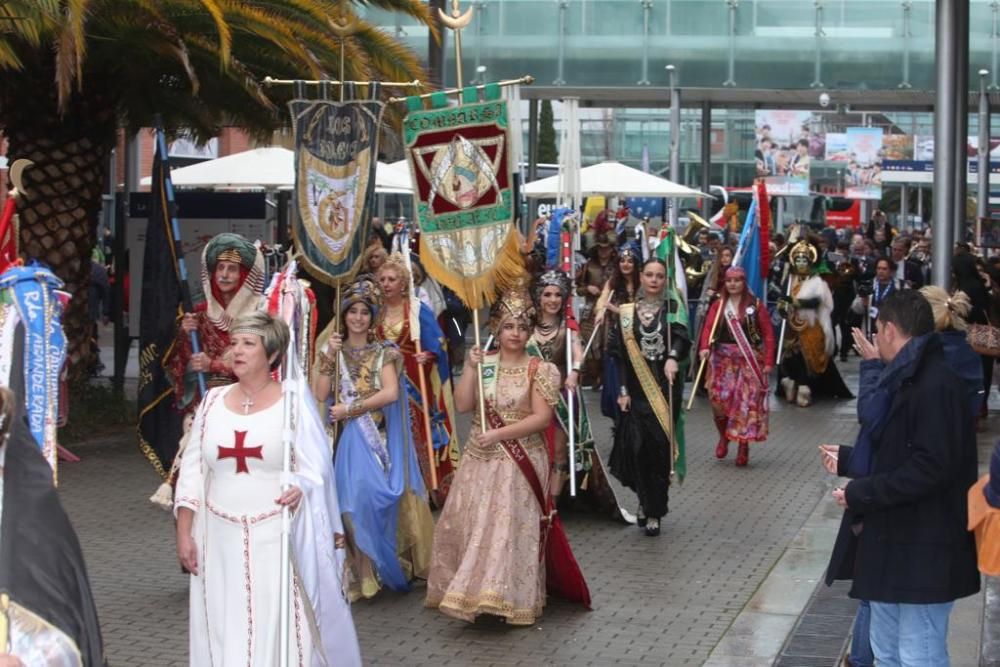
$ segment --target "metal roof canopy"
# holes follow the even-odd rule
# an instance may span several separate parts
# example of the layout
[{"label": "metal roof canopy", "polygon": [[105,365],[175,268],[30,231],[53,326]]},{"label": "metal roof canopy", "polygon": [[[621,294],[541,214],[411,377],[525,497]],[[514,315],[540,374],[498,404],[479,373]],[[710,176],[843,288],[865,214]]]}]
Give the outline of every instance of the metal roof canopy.
[{"label": "metal roof canopy", "polygon": [[[682,106],[697,106],[708,101],[713,108],[751,108],[804,109],[834,112],[848,105],[851,111],[934,111],[935,90],[897,89],[879,90],[839,89],[800,89],[706,88],[679,86]],[[665,86],[623,86],[619,87],[551,86],[521,86],[522,100],[557,100],[567,98],[579,98],[581,107],[601,108],[620,107],[657,108],[670,106],[670,89]],[[828,107],[821,107],[818,96],[824,92],[831,98]],[[969,91],[969,104],[974,107],[978,100],[978,91]],[[991,104],[1000,104],[1000,92],[991,92],[990,97]]]}]

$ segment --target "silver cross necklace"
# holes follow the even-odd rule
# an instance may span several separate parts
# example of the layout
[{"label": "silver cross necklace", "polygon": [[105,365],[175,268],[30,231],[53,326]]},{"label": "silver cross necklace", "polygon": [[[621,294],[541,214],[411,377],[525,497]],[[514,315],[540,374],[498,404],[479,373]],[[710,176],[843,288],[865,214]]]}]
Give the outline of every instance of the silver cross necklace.
[{"label": "silver cross necklace", "polygon": [[267,382],[258,389],[248,393],[246,390],[244,390],[242,385],[238,383],[238,387],[245,397],[245,400],[240,404],[243,408],[244,415],[248,415],[250,410],[254,404],[254,396],[271,384],[271,378],[268,378]]}]

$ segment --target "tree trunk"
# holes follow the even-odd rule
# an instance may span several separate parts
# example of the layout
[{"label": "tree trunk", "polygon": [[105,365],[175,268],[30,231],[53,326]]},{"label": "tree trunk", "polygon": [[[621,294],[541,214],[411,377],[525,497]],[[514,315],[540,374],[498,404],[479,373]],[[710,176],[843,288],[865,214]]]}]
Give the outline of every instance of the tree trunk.
[{"label": "tree trunk", "polygon": [[[25,171],[23,178],[25,191],[17,203],[20,220],[20,252],[27,260],[35,259],[49,266],[66,284],[65,289],[73,296],[63,317],[63,327],[67,338],[70,382],[85,381],[94,356],[91,347],[92,326],[88,310],[88,295],[91,266],[90,261],[107,173],[108,159],[116,138],[115,110],[98,90],[76,92],[63,115],[57,108],[54,84],[49,90],[39,89],[37,82],[44,79],[37,71],[20,74],[6,72],[0,79],[0,124],[8,141],[8,160],[27,158],[35,164]],[[23,91],[32,91],[29,99]]]}]

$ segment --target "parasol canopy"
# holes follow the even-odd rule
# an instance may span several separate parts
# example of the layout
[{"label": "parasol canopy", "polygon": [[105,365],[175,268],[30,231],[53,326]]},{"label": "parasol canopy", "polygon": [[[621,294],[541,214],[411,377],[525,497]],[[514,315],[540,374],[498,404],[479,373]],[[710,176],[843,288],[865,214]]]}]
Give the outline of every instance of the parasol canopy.
[{"label": "parasol canopy", "polygon": [[[294,151],[280,147],[263,147],[180,168],[171,169],[174,187],[201,188],[232,188],[291,189],[294,185]],[[376,181],[375,192],[379,194],[412,194],[412,188],[408,171],[379,161],[376,168]],[[140,184],[148,186],[151,182],[151,178],[143,178]]]},{"label": "parasol canopy", "polygon": [[[600,195],[641,197],[648,196],[675,198],[702,198],[712,196],[651,174],[647,173],[615,161],[608,161],[580,169],[579,176],[582,196]],[[529,197],[555,198],[560,195],[561,186],[559,174],[526,184],[524,194]]]}]

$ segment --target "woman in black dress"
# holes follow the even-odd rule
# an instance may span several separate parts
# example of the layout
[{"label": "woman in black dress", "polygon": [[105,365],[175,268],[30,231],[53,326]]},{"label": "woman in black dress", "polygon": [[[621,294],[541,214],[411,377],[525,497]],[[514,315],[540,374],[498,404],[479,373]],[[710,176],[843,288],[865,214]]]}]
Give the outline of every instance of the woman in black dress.
[{"label": "woman in black dress", "polygon": [[640,278],[641,286],[636,302],[622,305],[619,310],[619,326],[613,333],[607,350],[618,360],[619,380],[619,406],[622,413],[615,430],[615,441],[610,460],[611,471],[624,485],[634,490],[639,497],[638,522],[648,536],[660,535],[660,519],[668,512],[668,496],[671,474],[680,453],[680,439],[676,427],[680,418],[684,377],[679,371],[681,360],[687,358],[690,346],[686,309],[676,290],[667,284],[667,267],[661,259],[651,258],[644,263]]}]

